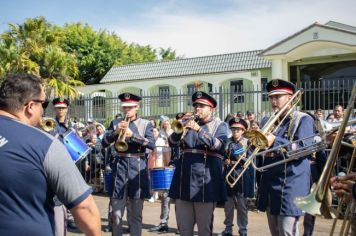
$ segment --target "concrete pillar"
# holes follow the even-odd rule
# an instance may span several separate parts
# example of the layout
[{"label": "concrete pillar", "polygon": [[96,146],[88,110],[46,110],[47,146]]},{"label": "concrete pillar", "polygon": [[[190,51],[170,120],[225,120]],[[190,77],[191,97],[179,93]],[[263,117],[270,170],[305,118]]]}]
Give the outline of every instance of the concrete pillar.
[{"label": "concrete pillar", "polygon": [[272,62],[272,79],[278,79],[289,80],[288,75],[288,63],[286,60],[280,59],[273,59]]}]

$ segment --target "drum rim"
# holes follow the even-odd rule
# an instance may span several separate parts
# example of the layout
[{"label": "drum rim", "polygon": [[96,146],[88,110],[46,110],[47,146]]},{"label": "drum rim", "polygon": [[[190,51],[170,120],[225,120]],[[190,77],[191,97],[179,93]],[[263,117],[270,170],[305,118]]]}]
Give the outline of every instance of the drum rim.
[{"label": "drum rim", "polygon": [[89,146],[88,149],[81,155],[79,157],[75,162],[76,163],[83,159],[84,158],[90,153],[91,149]]},{"label": "drum rim", "polygon": [[154,167],[150,170],[155,170],[168,169],[175,169],[175,167]]}]

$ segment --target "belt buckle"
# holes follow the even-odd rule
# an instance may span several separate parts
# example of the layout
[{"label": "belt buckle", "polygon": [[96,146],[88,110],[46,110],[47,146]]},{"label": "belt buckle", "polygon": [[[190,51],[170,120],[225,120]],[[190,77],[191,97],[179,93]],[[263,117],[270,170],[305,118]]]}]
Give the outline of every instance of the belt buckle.
[{"label": "belt buckle", "polygon": [[196,149],[192,149],[192,153],[198,153],[198,150]]}]

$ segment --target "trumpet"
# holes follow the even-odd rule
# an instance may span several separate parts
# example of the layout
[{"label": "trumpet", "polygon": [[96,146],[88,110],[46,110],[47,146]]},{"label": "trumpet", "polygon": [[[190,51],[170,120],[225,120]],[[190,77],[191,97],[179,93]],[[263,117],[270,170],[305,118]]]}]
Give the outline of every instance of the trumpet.
[{"label": "trumpet", "polygon": [[[118,132],[118,136],[114,146],[117,152],[123,152],[127,151],[128,147],[128,145],[125,140],[126,138],[126,133],[127,127],[126,130],[121,130]],[[129,118],[127,114],[126,114],[124,118],[124,121],[129,122]]]},{"label": "trumpet", "polygon": [[353,109],[356,96],[356,86],[354,86],[344,115],[344,119],[341,123],[339,130],[335,139],[333,143],[332,148],[322,173],[316,186],[312,188],[311,192],[308,196],[304,197],[296,198],[294,202],[296,206],[312,215],[322,215],[326,218],[333,218],[335,217],[329,206],[327,197],[329,192],[330,192],[328,187],[330,178],[337,159],[339,150],[341,145],[343,136],[351,113]]},{"label": "trumpet", "polygon": [[39,125],[41,129],[47,132],[51,132],[56,126],[56,121],[52,118],[42,118],[42,119]]},{"label": "trumpet", "polygon": [[[284,106],[273,115],[269,119],[261,130],[251,130],[246,133],[247,137],[250,142],[250,144],[240,158],[234,165],[231,169],[226,176],[226,181],[230,186],[231,188],[235,186],[238,181],[243,175],[250,165],[253,165],[254,158],[260,149],[264,149],[268,147],[268,141],[266,135],[269,133],[274,133],[293,110],[293,108],[298,104],[301,99],[303,92],[302,90],[298,90]],[[245,162],[240,173],[237,177],[234,177],[234,173],[241,160],[245,160]],[[247,152],[253,145],[255,148],[251,155],[246,159]],[[276,126],[275,123],[283,115],[285,116],[279,121],[279,125]]]},{"label": "trumpet", "polygon": [[184,132],[185,125],[190,121],[193,120],[197,120],[199,118],[198,114],[194,113],[192,113],[192,115],[188,118],[183,121],[174,120],[171,125],[172,128],[175,133],[180,134]]}]

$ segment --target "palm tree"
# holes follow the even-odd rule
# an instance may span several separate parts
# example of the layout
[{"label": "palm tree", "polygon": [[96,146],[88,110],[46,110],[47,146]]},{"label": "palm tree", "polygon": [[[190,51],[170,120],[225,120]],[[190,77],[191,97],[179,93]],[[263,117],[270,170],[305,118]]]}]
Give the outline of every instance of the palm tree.
[{"label": "palm tree", "polygon": [[9,31],[3,33],[0,37],[0,76],[9,73],[17,73],[22,72],[34,74],[39,76],[45,80],[47,95],[66,96],[73,98],[77,96],[77,92],[74,86],[80,86],[84,84],[76,80],[78,73],[78,69],[75,57],[71,54],[64,52],[59,45],[60,38],[62,35],[61,29],[50,24],[42,17],[35,18],[26,20],[22,25],[18,24],[9,24]]},{"label": "palm tree", "polygon": [[80,81],[75,79],[78,75],[79,72],[76,64],[76,60],[75,56],[64,52],[61,48],[57,47],[47,46],[44,51],[43,60],[41,71],[42,78],[45,79],[47,90],[48,96],[52,91],[55,96],[61,96],[65,95],[71,98],[75,98],[78,95],[75,89],[76,86],[81,86],[84,84]]}]

